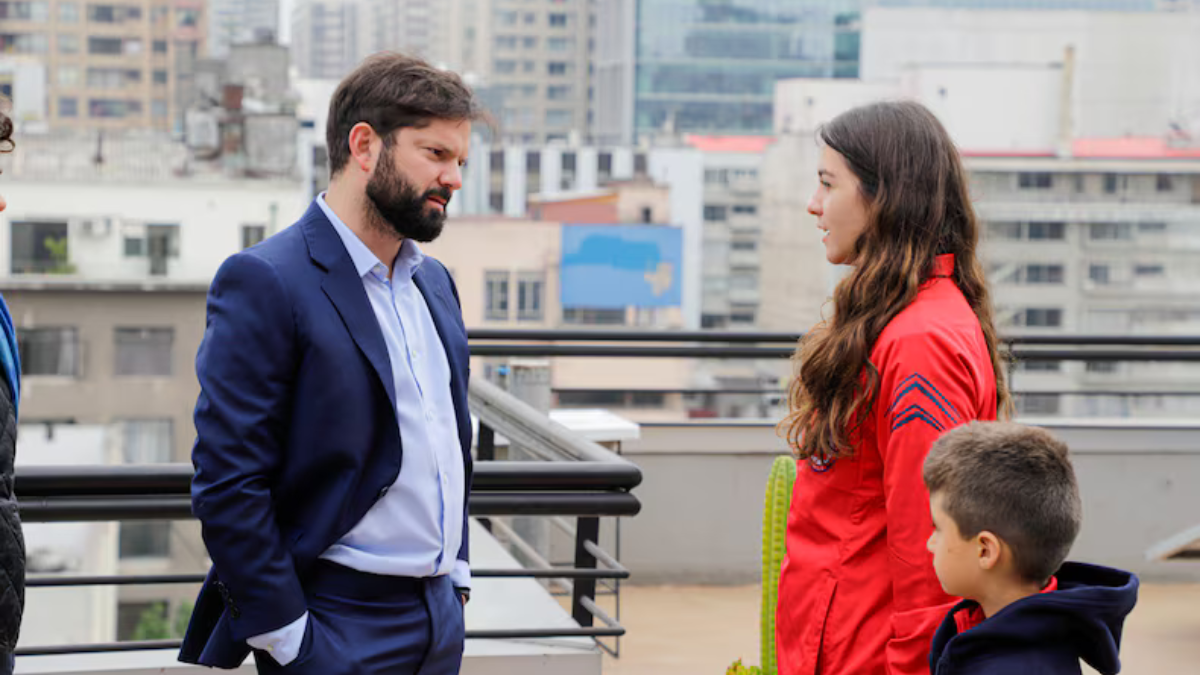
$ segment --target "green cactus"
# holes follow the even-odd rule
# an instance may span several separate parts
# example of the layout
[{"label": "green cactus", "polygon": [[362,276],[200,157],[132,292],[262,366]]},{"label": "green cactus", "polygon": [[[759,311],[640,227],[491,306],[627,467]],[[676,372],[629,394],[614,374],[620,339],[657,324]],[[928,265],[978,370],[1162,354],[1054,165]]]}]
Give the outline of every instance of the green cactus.
[{"label": "green cactus", "polygon": [[777,668],[775,636],[779,581],[782,563],[786,554],[786,537],[787,521],[793,487],[796,476],[796,461],[791,455],[777,457],[772,466],[766,489],[762,535],[762,601],[760,631],[761,647],[761,671],[763,675],[777,675]]}]

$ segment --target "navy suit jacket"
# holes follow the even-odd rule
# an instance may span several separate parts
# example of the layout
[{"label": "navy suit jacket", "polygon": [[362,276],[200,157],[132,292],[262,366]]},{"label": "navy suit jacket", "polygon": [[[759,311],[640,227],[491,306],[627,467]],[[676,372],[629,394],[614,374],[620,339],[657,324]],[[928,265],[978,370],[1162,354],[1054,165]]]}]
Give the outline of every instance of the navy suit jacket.
[{"label": "navy suit jacket", "polygon": [[[238,667],[251,650],[244,640],[285,626],[305,613],[304,578],[321,554],[354,527],[399,475],[404,452],[397,423],[393,377],[385,342],[359,275],[332,224],[314,202],[298,223],[223,263],[209,290],[206,332],[195,363],[201,389],[195,412],[197,438],[193,451],[192,501],[213,566],[200,592],[179,656],[182,661],[224,668]],[[448,358],[468,495],[471,482],[471,427],[467,401],[468,345],[456,289],[444,266],[428,257],[413,277],[427,304]],[[468,534],[464,502],[463,544],[456,557],[468,560]]]}]

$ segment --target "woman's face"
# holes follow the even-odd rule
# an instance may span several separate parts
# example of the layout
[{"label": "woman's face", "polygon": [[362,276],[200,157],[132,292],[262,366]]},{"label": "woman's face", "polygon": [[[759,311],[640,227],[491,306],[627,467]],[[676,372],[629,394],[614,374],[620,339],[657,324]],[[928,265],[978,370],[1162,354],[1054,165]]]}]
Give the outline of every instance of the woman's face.
[{"label": "woman's face", "polygon": [[818,177],[820,182],[807,207],[808,212],[817,217],[817,227],[826,232],[823,240],[827,260],[834,264],[851,264],[856,241],[866,228],[868,221],[868,207],[860,191],[860,181],[853,173],[842,155],[828,146],[824,146],[819,165]]}]

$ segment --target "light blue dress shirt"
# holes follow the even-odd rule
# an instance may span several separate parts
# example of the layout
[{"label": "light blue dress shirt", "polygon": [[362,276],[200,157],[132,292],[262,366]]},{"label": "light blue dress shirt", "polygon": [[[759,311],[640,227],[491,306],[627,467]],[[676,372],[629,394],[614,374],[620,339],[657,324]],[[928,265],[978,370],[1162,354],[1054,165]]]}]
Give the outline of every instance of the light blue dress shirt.
[{"label": "light blue dress shirt", "polygon": [[[382,575],[421,577],[449,575],[455,587],[470,587],[469,565],[456,557],[462,542],[465,470],[450,387],[451,373],[446,355],[426,302],[412,278],[425,258],[416,243],[405,238],[388,279],[388,269],[328,206],[322,193],[316,200],[337,231],[360,277],[386,343],[396,394],[396,414],[403,450],[402,468],[395,482],[354,527],[319,557],[360,571]],[[307,613],[295,622],[274,632],[248,639],[252,647],[268,650],[280,665],[287,665],[299,652],[307,622]]]}]

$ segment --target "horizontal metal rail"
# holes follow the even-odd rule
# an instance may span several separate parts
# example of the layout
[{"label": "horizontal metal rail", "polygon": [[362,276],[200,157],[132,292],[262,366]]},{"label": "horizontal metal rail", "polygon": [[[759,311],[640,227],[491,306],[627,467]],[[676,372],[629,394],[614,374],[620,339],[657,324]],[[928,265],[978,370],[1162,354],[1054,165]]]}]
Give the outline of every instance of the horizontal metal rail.
[{"label": "horizontal metal rail", "polygon": [[[190,498],[185,496],[157,495],[130,496],[38,497],[27,498],[18,494],[21,519],[26,522],[83,522],[137,520],[184,520],[193,518]],[[469,501],[469,514],[475,516],[518,515],[533,516],[563,515],[574,516],[634,516],[641,510],[637,497],[625,492],[582,493],[578,492],[472,492]]]},{"label": "horizontal metal rail", "polygon": [[[802,337],[803,333],[738,331],[618,330],[575,329],[549,330],[470,329],[467,334],[471,341],[576,342],[682,342],[705,343],[795,343]],[[1183,346],[1200,347],[1200,336],[1184,335],[1118,335],[1058,334],[1054,335],[1023,335],[1001,336],[1000,341],[1007,344],[1055,346]]]},{"label": "horizontal metal rail", "polygon": [[[93,496],[184,495],[189,493],[194,469],[188,462],[150,465],[33,466],[17,468],[15,490],[20,499],[68,495],[75,497]],[[475,491],[506,492],[601,490],[631,490],[641,482],[640,469],[626,461],[527,462],[517,461],[490,461],[477,463],[473,472],[473,487]]]},{"label": "horizontal metal rail", "polygon": [[[669,346],[620,345],[523,344],[475,344],[470,347],[472,356],[646,358],[776,359],[789,358],[795,351],[793,347],[712,345],[708,346],[673,345]],[[1009,349],[1008,354],[1019,361],[1173,361],[1200,362],[1200,348],[1145,348],[1133,346],[1116,348],[1112,347],[1090,347],[1086,349],[1056,349],[1048,347],[1019,346]]]},{"label": "horizontal metal rail", "polygon": [[[637,394],[657,394],[661,395],[676,394],[688,396],[711,395],[757,395],[786,394],[787,390],[783,388],[741,389],[697,388],[662,389],[617,387],[613,388],[553,388],[552,393]],[[1193,390],[1187,391],[1176,390],[1172,391],[1156,390],[1152,391],[1096,390],[1014,390],[1009,392],[1013,395],[1046,394],[1069,396],[1124,396],[1143,397],[1172,396],[1191,397],[1200,396],[1200,391]]]}]

